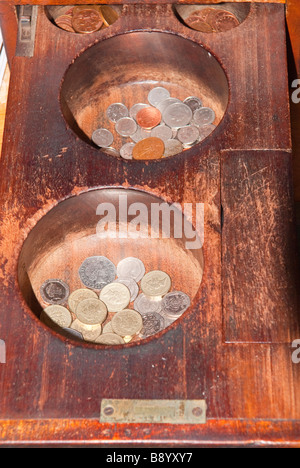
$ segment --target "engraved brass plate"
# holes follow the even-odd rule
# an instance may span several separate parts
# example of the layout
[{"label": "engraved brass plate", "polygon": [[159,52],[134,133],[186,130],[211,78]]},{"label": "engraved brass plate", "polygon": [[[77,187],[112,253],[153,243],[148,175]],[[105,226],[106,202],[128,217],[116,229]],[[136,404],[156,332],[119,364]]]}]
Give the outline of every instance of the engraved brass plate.
[{"label": "engraved brass plate", "polygon": [[202,424],[206,423],[206,402],[203,400],[147,400],[143,399],[139,400],[135,399],[103,399],[101,405],[100,422],[113,423],[154,423],[181,424]]}]

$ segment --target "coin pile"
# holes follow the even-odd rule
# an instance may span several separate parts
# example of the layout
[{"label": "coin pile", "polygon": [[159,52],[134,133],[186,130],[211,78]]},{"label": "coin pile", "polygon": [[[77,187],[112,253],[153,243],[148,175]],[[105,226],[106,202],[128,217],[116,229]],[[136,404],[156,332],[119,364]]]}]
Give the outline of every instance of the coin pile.
[{"label": "coin pile", "polygon": [[223,9],[209,8],[203,8],[195,11],[188,17],[184,20],[187,25],[191,28],[199,31],[208,33],[219,32],[224,32],[232,29],[238,26],[240,23],[237,17],[231,12]]},{"label": "coin pile", "polygon": [[95,32],[108,27],[116,21],[119,17],[118,11],[108,5],[84,5],[78,6],[72,5],[74,6],[63,7],[59,8],[59,12],[57,17],[54,20],[57,26],[69,32],[87,34]]},{"label": "coin pile", "polygon": [[165,272],[160,270],[146,271],[143,262],[135,257],[127,257],[123,259],[115,266],[111,260],[104,256],[93,256],[85,259],[79,269],[79,277],[84,287],[71,292],[69,286],[63,281],[59,279],[50,279],[44,282],[40,289],[41,296],[44,302],[49,305],[43,310],[40,318],[45,324],[66,336],[83,341],[106,345],[117,345],[127,343],[133,340],[146,338],[155,334],[166,328],[183,314],[190,305],[190,297],[182,291],[171,291],[172,283],[170,276]]},{"label": "coin pile", "polygon": [[106,118],[115,125],[115,131],[124,139],[129,139],[129,141],[122,141],[121,149],[113,147],[114,137],[113,133],[106,128],[96,128],[92,134],[92,141],[107,153],[127,159],[143,160],[148,159],[157,159],[174,155],[202,141],[216,128],[215,123],[216,115],[213,109],[203,106],[201,99],[196,96],[187,97],[184,101],[170,96],[170,92],[164,87],[158,86],[151,89],[147,97],[148,103],[136,103],[129,109],[122,103],[113,103],[106,109]]}]

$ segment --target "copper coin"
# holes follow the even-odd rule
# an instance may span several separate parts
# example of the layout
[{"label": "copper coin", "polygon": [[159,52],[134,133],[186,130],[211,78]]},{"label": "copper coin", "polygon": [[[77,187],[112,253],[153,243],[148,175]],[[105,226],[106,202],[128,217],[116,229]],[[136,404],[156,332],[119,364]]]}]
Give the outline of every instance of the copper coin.
[{"label": "copper coin", "polygon": [[214,30],[211,25],[209,20],[210,16],[214,14],[216,10],[212,8],[205,8],[203,9],[194,11],[189,17],[185,20],[186,24],[192,28],[202,32],[213,32]]},{"label": "copper coin", "polygon": [[239,21],[236,16],[232,13],[228,11],[222,10],[215,10],[214,13],[215,14],[211,13],[209,17],[209,22],[210,24],[216,32],[224,32],[232,29],[236,27],[240,24]]},{"label": "copper coin", "polygon": [[114,23],[119,17],[118,13],[111,7],[108,5],[101,5],[99,9],[104,25],[107,27]]},{"label": "copper coin", "polygon": [[103,23],[103,21],[99,11],[94,8],[90,7],[84,7],[82,8],[78,7],[73,9],[73,13],[72,26],[76,32],[85,34],[92,33],[99,30]]},{"label": "copper coin", "polygon": [[55,21],[56,25],[62,29],[63,29],[69,32],[75,32],[74,28],[72,26],[72,15],[70,14],[66,14],[59,16]]},{"label": "copper coin", "polygon": [[164,142],[160,139],[156,137],[150,137],[144,139],[140,141],[134,146],[132,154],[133,158],[138,160],[155,159],[159,159],[163,157],[164,151],[165,145],[164,147]]},{"label": "copper coin", "polygon": [[157,108],[151,107],[147,107],[138,111],[137,115],[136,116],[136,120],[138,124],[141,127],[145,129],[151,129],[157,126],[161,121],[161,113]]}]

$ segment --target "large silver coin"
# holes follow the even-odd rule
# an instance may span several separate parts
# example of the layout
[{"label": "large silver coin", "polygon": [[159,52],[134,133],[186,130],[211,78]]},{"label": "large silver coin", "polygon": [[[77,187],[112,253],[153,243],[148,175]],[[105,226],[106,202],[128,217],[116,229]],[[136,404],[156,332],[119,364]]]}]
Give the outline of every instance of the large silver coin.
[{"label": "large silver coin", "polygon": [[62,304],[66,302],[68,298],[70,293],[69,286],[63,281],[59,279],[50,279],[45,281],[41,287],[40,292],[43,300],[48,304]]},{"label": "large silver coin", "polygon": [[139,335],[141,337],[139,338],[144,338],[155,335],[161,331],[165,328],[165,321],[164,317],[157,312],[152,312],[145,314],[140,314],[142,315],[143,323],[143,327]]},{"label": "large silver coin", "polygon": [[199,141],[202,141],[210,135],[216,128],[216,126],[212,124],[201,127],[199,127]]},{"label": "large silver coin", "polygon": [[175,139],[170,139],[165,142],[164,158],[165,157],[173,156],[183,151],[183,146],[181,142]]},{"label": "large silver coin", "polygon": [[134,304],[134,309],[141,313],[142,315],[155,312],[160,313],[161,309],[161,300],[158,301],[149,299],[149,298],[142,293],[135,299]]},{"label": "large silver coin", "polygon": [[118,278],[113,282],[121,283],[125,285],[129,289],[131,297],[130,298],[130,302],[132,302],[137,298],[139,291],[139,287],[135,280],[131,278]]},{"label": "large silver coin", "polygon": [[144,108],[149,107],[149,104],[141,103],[136,103],[130,108],[129,113],[130,117],[134,119],[136,119],[136,116],[139,111],[140,110]]},{"label": "large silver coin", "polygon": [[138,126],[137,130],[132,136],[131,134],[131,139],[136,143],[137,143],[142,140],[151,136],[151,130],[147,130],[142,128]]},{"label": "large silver coin", "polygon": [[139,259],[135,257],[128,257],[123,259],[118,263],[117,268],[117,276],[120,278],[131,278],[138,282],[142,279],[145,274],[145,267],[142,261]]},{"label": "large silver coin", "polygon": [[159,138],[165,142],[173,137],[173,133],[171,128],[165,125],[159,125],[151,130],[151,137],[155,137]]},{"label": "large silver coin", "polygon": [[185,104],[181,103],[174,103],[167,107],[163,113],[163,120],[165,124],[172,128],[179,128],[185,126],[189,124],[193,116],[191,109]]},{"label": "large silver coin", "polygon": [[216,116],[214,111],[210,108],[206,107],[203,107],[196,110],[193,115],[193,123],[198,126],[201,127],[203,126],[212,124],[215,120]]},{"label": "large silver coin", "polygon": [[104,286],[114,281],[116,274],[116,270],[115,266],[107,257],[101,256],[94,256],[86,259],[82,264],[79,270],[79,275],[82,282],[85,286],[91,289],[101,290]]},{"label": "large silver coin", "polygon": [[126,142],[120,149],[120,155],[123,159],[130,160],[134,157],[132,157],[132,152],[135,145],[135,143],[130,142]]},{"label": "large silver coin", "polygon": [[187,125],[189,126],[182,127],[178,130],[177,137],[180,142],[184,145],[191,145],[195,143],[198,140],[199,136],[199,129],[195,126],[191,125]]},{"label": "large silver coin", "polygon": [[137,129],[137,125],[134,119],[133,119],[129,117],[123,117],[116,122],[115,128],[118,134],[124,137],[128,137],[133,135],[136,131]]},{"label": "large silver coin", "polygon": [[190,299],[188,295],[181,291],[173,291],[166,294],[163,298],[161,304],[161,313],[162,315],[172,319],[177,319],[189,308],[191,303]]},{"label": "large silver coin", "polygon": [[114,140],[113,134],[108,130],[104,128],[99,128],[94,131],[92,135],[92,140],[97,146],[102,147],[110,147]]},{"label": "large silver coin", "polygon": [[122,103],[112,103],[107,109],[106,114],[109,120],[115,123],[120,119],[124,117],[127,117],[129,113],[127,107]]},{"label": "large silver coin", "polygon": [[197,97],[195,96],[189,96],[191,97],[187,97],[183,102],[191,108],[192,112],[196,111],[195,110],[203,107],[202,101]]},{"label": "large silver coin", "polygon": [[162,101],[157,105],[157,109],[160,110],[161,114],[163,114],[163,113],[168,106],[175,103],[181,103],[180,99],[171,97]]},{"label": "large silver coin", "polygon": [[157,107],[158,104],[164,100],[170,97],[170,93],[169,92],[166,88],[162,87],[155,87],[149,92],[148,96],[148,100],[151,105],[155,107]]}]

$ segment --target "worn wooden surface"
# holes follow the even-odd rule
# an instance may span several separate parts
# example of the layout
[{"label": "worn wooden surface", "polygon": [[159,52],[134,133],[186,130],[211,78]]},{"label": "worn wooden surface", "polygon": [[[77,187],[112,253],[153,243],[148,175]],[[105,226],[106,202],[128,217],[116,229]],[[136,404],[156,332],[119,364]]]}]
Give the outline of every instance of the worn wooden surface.
[{"label": "worn wooden surface", "polygon": [[[284,8],[279,5],[255,5],[246,21],[236,30],[221,35],[207,35],[188,30],[174,17],[170,7],[127,6],[120,20],[111,28],[90,36],[72,36],[51,24],[41,10],[38,22],[36,52],[32,59],[17,57],[13,60],[5,135],[1,160],[0,202],[2,223],[0,230],[1,271],[0,338],[7,342],[7,363],[0,366],[0,389],[2,397],[0,412],[2,445],[29,444],[81,445],[83,441],[104,446],[123,444],[130,446],[251,445],[300,446],[300,364],[293,364],[291,357],[291,340],[299,328],[299,314],[294,305],[295,289],[291,275],[294,256],[291,214],[291,144],[289,132],[288,82],[286,71]],[[60,337],[45,327],[27,305],[17,278],[18,261],[23,242],[31,230],[50,209],[71,195],[75,197],[90,188],[116,186],[143,190],[170,202],[205,202],[204,278],[188,315],[169,331],[139,346],[102,350],[92,345],[82,346]],[[79,138],[65,121],[59,103],[59,89],[66,70],[78,54],[99,39],[108,39],[116,34],[142,28],[146,15],[149,20],[147,28],[171,33],[195,43],[202,43],[219,59],[227,74],[230,91],[227,113],[214,134],[203,143],[173,158],[151,162],[125,162],[104,154]],[[203,426],[105,425],[98,423],[101,398],[204,398],[208,406],[208,424]],[[224,215],[222,232],[221,205]]]}]

